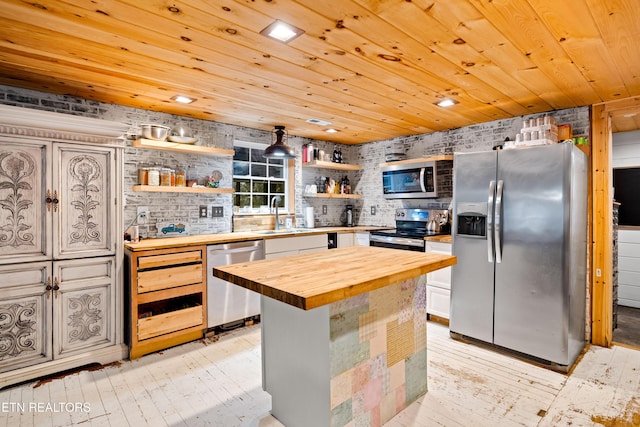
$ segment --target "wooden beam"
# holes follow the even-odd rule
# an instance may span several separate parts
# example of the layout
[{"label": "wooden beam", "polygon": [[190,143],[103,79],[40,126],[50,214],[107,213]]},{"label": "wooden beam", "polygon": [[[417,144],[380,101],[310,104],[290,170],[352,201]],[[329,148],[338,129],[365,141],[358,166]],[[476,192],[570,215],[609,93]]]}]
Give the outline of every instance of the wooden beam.
[{"label": "wooden beam", "polygon": [[591,139],[592,151],[592,220],[591,285],[592,334],[591,339],[593,344],[607,347],[611,347],[613,332],[613,294],[612,290],[613,280],[613,215],[612,204],[613,200],[612,157],[612,133],[611,118],[635,112],[640,112],[640,96],[636,96],[619,100],[598,104],[592,106],[592,135]]},{"label": "wooden beam", "polygon": [[592,167],[593,191],[592,195],[593,205],[592,217],[593,233],[591,282],[593,287],[592,292],[592,335],[591,340],[593,344],[609,347],[612,341],[612,240],[613,233],[612,226],[612,202],[611,189],[612,185],[610,117],[603,104],[592,106]]}]

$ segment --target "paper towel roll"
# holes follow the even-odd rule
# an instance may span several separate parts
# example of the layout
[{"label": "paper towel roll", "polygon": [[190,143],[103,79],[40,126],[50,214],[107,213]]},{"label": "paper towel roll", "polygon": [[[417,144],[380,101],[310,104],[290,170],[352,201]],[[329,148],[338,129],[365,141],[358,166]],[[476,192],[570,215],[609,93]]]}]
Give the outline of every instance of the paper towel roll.
[{"label": "paper towel roll", "polygon": [[305,210],[305,224],[307,228],[314,228],[314,208],[312,207],[306,207]]}]

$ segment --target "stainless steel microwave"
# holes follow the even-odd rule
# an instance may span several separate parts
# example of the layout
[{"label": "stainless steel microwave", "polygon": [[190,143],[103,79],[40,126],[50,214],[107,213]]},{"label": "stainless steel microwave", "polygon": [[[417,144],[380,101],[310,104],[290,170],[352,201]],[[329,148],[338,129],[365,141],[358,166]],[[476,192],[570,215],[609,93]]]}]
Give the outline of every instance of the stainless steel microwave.
[{"label": "stainless steel microwave", "polygon": [[419,163],[401,164],[385,166],[381,168],[383,185],[383,192],[384,198],[390,199],[411,198],[438,198],[437,190],[436,161],[425,161]]}]

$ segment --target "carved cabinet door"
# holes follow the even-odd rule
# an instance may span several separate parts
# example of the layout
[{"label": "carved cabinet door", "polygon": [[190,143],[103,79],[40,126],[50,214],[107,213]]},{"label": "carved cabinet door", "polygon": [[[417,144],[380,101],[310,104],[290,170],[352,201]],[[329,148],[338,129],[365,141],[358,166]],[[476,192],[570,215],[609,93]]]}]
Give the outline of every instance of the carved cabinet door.
[{"label": "carved cabinet door", "polygon": [[51,258],[51,216],[46,210],[52,206],[46,203],[46,192],[51,183],[50,158],[52,144],[48,141],[19,139],[8,137],[0,137],[0,264],[46,260]]},{"label": "carved cabinet door", "polygon": [[53,181],[56,188],[58,203],[54,206],[53,223],[54,259],[63,259],[94,256],[115,255],[117,231],[115,227],[116,210],[121,208],[116,206],[115,181],[115,148],[97,147],[58,143],[54,146],[53,167]]},{"label": "carved cabinet door", "polygon": [[99,349],[114,344],[116,335],[116,286],[115,257],[100,257],[71,260],[55,261],[53,265],[54,273],[53,318],[53,331],[54,359],[58,358],[67,357],[76,353]]},{"label": "carved cabinet door", "polygon": [[5,372],[45,362],[52,359],[52,345],[51,338],[52,319],[51,262],[32,262],[34,263],[14,264],[0,266],[0,372]]}]

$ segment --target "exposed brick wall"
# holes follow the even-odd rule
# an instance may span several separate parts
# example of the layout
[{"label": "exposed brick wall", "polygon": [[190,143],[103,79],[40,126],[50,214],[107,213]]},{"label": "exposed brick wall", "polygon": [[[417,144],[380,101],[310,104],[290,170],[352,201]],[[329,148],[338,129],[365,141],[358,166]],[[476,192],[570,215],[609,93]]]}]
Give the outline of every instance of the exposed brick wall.
[{"label": "exposed brick wall", "polygon": [[[490,150],[508,137],[513,140],[522,126],[523,119],[535,118],[543,114],[539,114],[489,122],[446,131],[357,145],[341,146],[345,162],[362,165],[364,170],[346,173],[330,170],[302,168],[300,160],[296,161],[295,172],[296,216],[302,217],[306,206],[315,207],[316,226],[342,224],[344,208],[348,204],[354,205],[356,224],[393,226],[395,209],[401,207],[447,208],[451,201],[450,195],[439,199],[404,201],[383,199],[379,164],[385,162],[385,149],[391,140],[404,143],[407,158],[420,157],[458,152]],[[158,162],[172,166],[189,164],[195,167],[199,175],[208,175],[213,169],[223,172],[222,186],[231,186],[232,162],[228,157],[209,157],[133,148],[128,140],[124,161],[124,182],[125,196],[124,223],[128,223],[135,217],[137,206],[150,206],[151,216],[150,234],[156,234],[155,222],[162,219],[190,222],[192,235],[232,231],[232,195],[204,195],[169,193],[134,193],[130,189],[136,182],[137,162]],[[219,135],[232,134],[236,139],[267,144],[272,140],[269,132],[216,122],[194,119],[42,92],[0,85],[0,103],[5,104],[117,121],[130,125],[131,136],[137,133],[138,125],[145,123],[157,123],[172,126],[181,122],[189,127],[202,139],[213,138],[219,148],[232,148],[232,143]],[[301,197],[306,184],[314,184],[316,177],[323,175],[338,179],[346,174],[349,178],[354,192],[363,195],[363,200],[317,199]],[[551,112],[558,124],[571,123],[575,136],[588,136],[590,123],[588,106]],[[329,153],[333,153],[334,143],[290,136],[288,143],[300,157],[302,145],[310,142]],[[199,205],[224,206],[225,218],[198,218]],[[322,215],[322,205],[327,205],[327,215]],[[371,206],[376,207],[376,215],[371,214]]]}]

